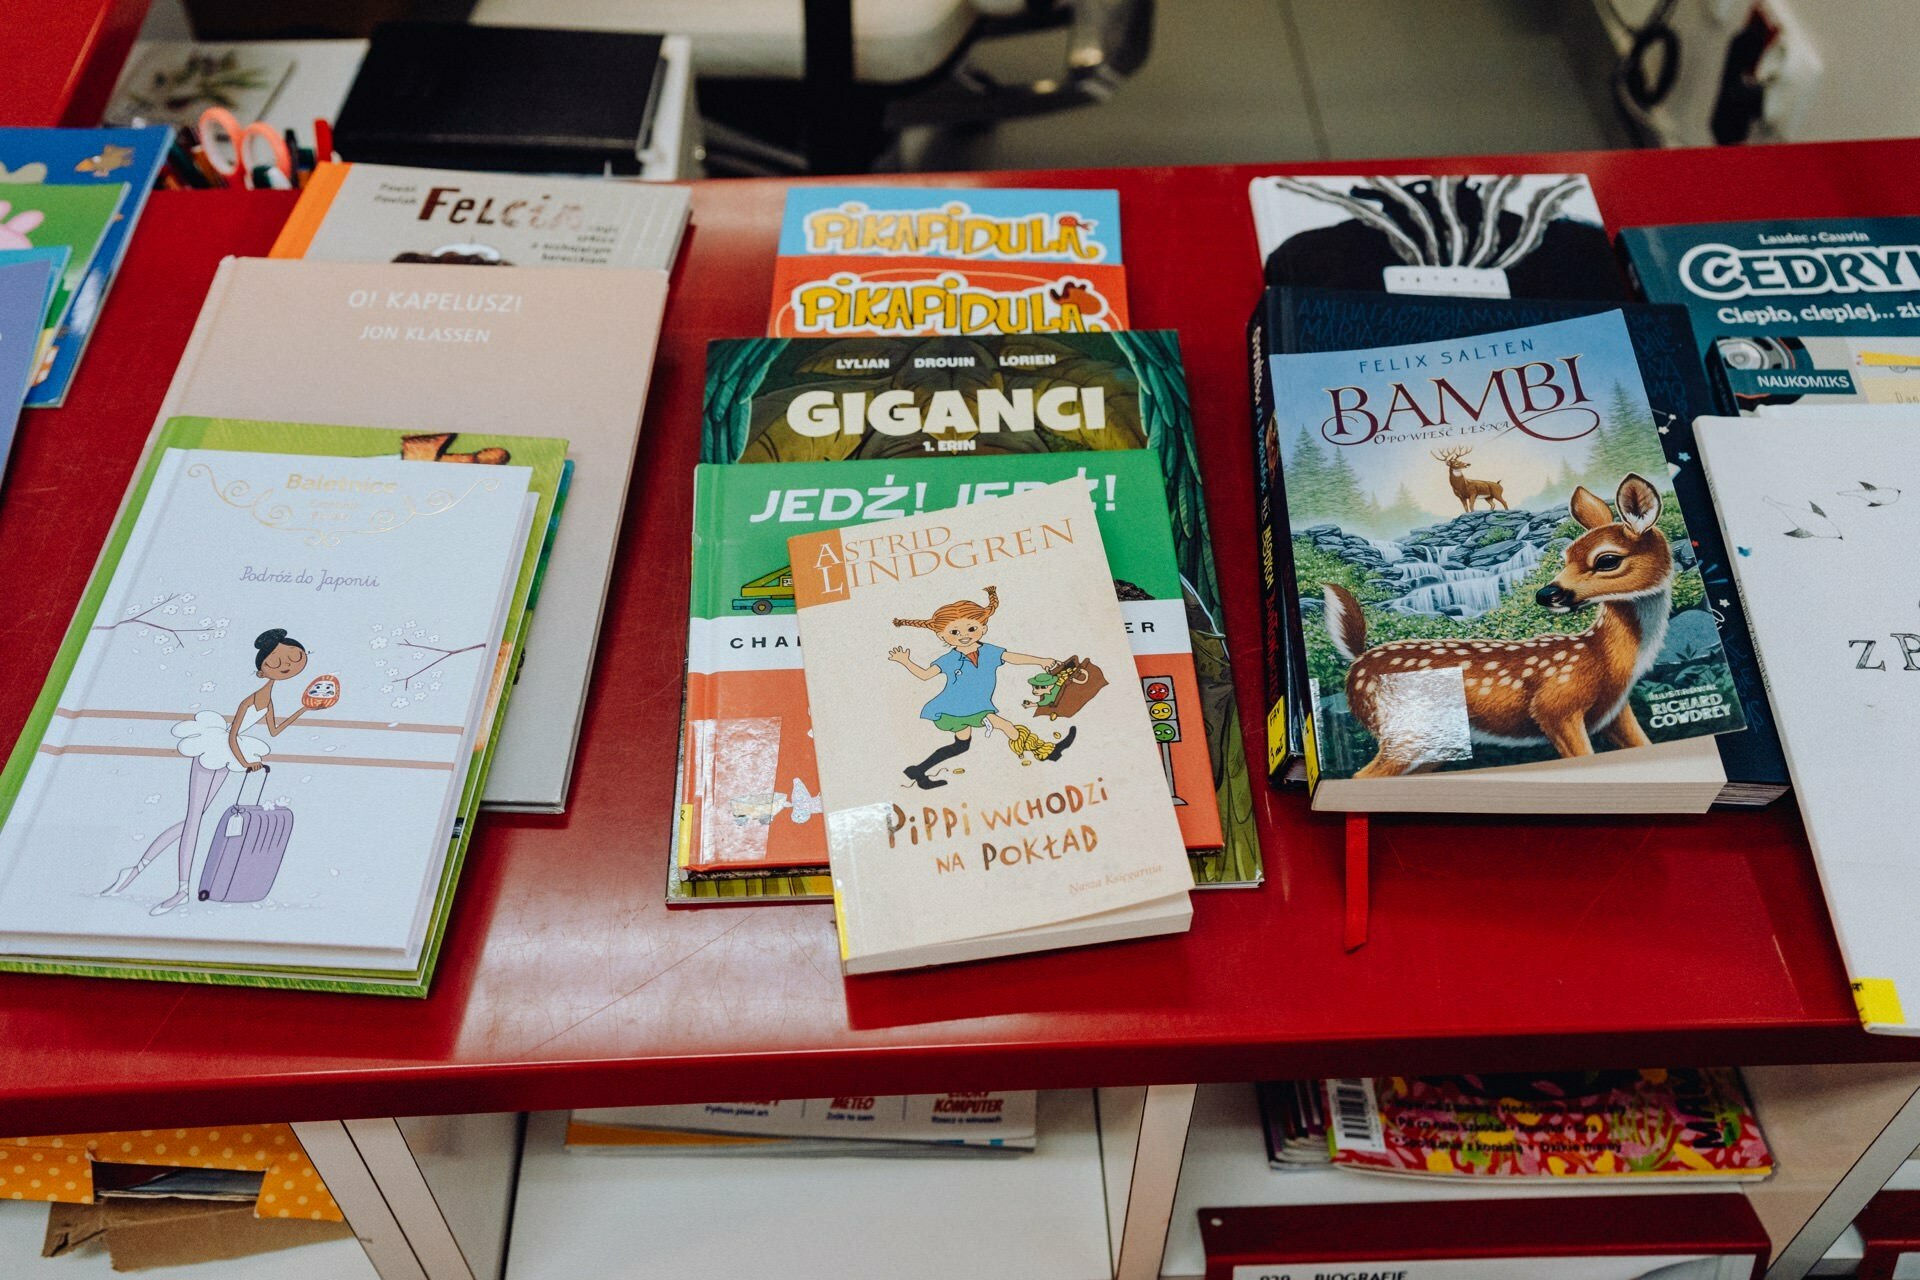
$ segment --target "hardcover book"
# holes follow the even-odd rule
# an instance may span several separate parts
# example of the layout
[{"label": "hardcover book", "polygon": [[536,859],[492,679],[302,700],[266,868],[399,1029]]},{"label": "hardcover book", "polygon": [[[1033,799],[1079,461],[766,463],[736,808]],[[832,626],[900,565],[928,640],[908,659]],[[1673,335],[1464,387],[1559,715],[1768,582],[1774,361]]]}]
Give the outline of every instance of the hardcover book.
[{"label": "hardcover book", "polygon": [[[1154,457],[1145,450],[1123,450],[753,467],[704,465],[696,468],[691,615],[677,862],[697,874],[826,867],[827,842],[802,664],[787,541],[796,534],[944,509],[1072,478],[1091,491],[1135,662],[1129,672],[1149,699],[1150,731],[1188,848],[1218,851],[1222,836],[1205,733],[1197,725],[1200,698],[1162,482]],[[1057,721],[1073,703],[1063,685],[1037,685],[1022,699],[1038,717]]]},{"label": "hardcover book", "polygon": [[1687,306],[1703,361],[1721,337],[1747,338],[1749,360],[1777,359],[1793,340],[1814,337],[1920,337],[1920,218],[1836,218],[1626,228],[1618,237],[1632,282],[1649,301]]},{"label": "hardcover book", "polygon": [[1898,588],[1898,574],[1920,533],[1920,473],[1913,448],[1917,423],[1862,418],[1875,410],[1795,408],[1778,417],[1699,420],[1696,432],[1781,726],[1788,764],[1862,1022],[1872,1033],[1915,1034],[1920,1024],[1905,1005],[1920,1007],[1920,962],[1906,905],[1920,888],[1920,866],[1910,834],[1920,822],[1920,809],[1907,764],[1920,748],[1920,627],[1913,626],[1911,592]]},{"label": "hardcover book", "polygon": [[[1689,770],[1671,744],[1737,729],[1744,723],[1622,316],[1611,312],[1468,338],[1352,351],[1278,354],[1269,363],[1291,548],[1288,585],[1302,621],[1313,729],[1307,766],[1317,808],[1534,810],[1578,804],[1635,811],[1706,808],[1725,784],[1710,742],[1693,749],[1712,767]],[[1665,748],[1648,773],[1632,778],[1592,766],[1595,753]],[[1485,791],[1448,782],[1454,772],[1551,762],[1552,771],[1484,778]]]},{"label": "hardcover book", "polygon": [[1278,176],[1254,178],[1249,187],[1258,244],[1267,284],[1428,294],[1616,300],[1624,295],[1589,182],[1581,174],[1508,174],[1504,175]]},{"label": "hardcover book", "polygon": [[1131,649],[1088,488],[1076,478],[955,509],[802,535],[788,541],[818,758],[843,968],[852,975],[1187,930],[1191,880],[1144,693],[1131,675]]},{"label": "hardcover book", "polygon": [[[1200,693],[1198,725],[1206,735],[1224,844],[1218,853],[1193,855],[1194,880],[1199,886],[1258,884],[1262,874],[1252,797],[1230,666],[1190,405],[1176,335],[1162,330],[1103,334],[1016,335],[917,339],[757,339],[717,341],[709,346],[702,461],[711,463],[825,461],[1146,448],[1156,457],[1164,484]],[[1182,734],[1197,722],[1181,711]]]},{"label": "hardcover book", "polygon": [[[67,244],[73,250],[62,288],[72,297],[56,327],[40,373],[27,399],[27,407],[50,407],[62,404],[146,202],[165,162],[173,131],[161,125],[141,128],[0,128],[0,198],[9,199],[14,216],[0,218],[34,245]],[[125,193],[96,239],[87,239],[84,226],[75,223],[78,234],[67,236],[44,224],[33,231],[20,226],[19,213],[30,206],[17,198],[23,186],[40,184],[109,190],[124,187]],[[0,230],[0,249],[21,247]]]},{"label": "hardcover book", "polygon": [[[1692,548],[1746,722],[1746,731],[1714,738],[1728,782],[1717,799],[1722,804],[1764,804],[1783,794],[1789,778],[1729,561],[1699,462],[1691,425],[1695,417],[1728,412],[1728,402],[1709,385],[1693,357],[1694,338],[1683,308],[1627,303],[1618,308],[1626,324],[1672,485],[1686,519]],[[1255,346],[1265,353],[1340,350],[1471,336],[1610,310],[1608,303],[1396,296],[1338,291],[1281,289],[1269,293],[1255,319]],[[1285,696],[1291,751],[1300,754],[1305,670],[1296,618],[1288,618],[1288,598],[1279,591],[1276,559],[1263,558],[1268,570],[1267,635],[1274,691]],[[1258,434],[1263,556],[1286,561],[1292,544],[1285,536],[1267,545],[1276,513],[1284,509],[1284,486],[1277,468],[1278,438],[1263,430]],[[1277,750],[1282,698],[1269,695]],[[1256,421],[1270,421],[1271,406],[1255,405]]]},{"label": "hardcover book", "polygon": [[688,187],[590,178],[540,177],[366,164],[324,163],[318,166],[270,253],[270,257],[341,261],[523,266],[672,268],[688,218],[691,194]]},{"label": "hardcover book", "polygon": [[[166,426],[141,472],[0,784],[0,968],[415,995],[425,994],[468,832],[562,464],[564,442],[496,437],[497,466],[407,460],[396,432],[179,418]],[[241,624],[248,608],[290,625]]]},{"label": "hardcover book", "polygon": [[[511,433],[542,423],[563,424],[576,467],[567,490],[566,518],[555,537],[542,583],[542,615],[560,623],[534,629],[515,680],[516,696],[485,797],[490,807],[550,812],[564,809],[581,717],[595,657],[597,633],[625,506],[668,285],[663,271],[609,268],[598,272],[528,267],[505,273],[486,267],[228,259],[219,269],[160,413],[276,419],[298,416],[398,430],[411,438],[412,456],[455,458],[476,453],[478,432]],[[507,376],[512,370],[538,370],[537,376]]]},{"label": "hardcover book", "polygon": [[1735,1071],[1686,1068],[1565,1073],[1333,1079],[1327,1082],[1334,1165],[1351,1170],[1443,1178],[1759,1180],[1772,1174],[1772,1155]]}]

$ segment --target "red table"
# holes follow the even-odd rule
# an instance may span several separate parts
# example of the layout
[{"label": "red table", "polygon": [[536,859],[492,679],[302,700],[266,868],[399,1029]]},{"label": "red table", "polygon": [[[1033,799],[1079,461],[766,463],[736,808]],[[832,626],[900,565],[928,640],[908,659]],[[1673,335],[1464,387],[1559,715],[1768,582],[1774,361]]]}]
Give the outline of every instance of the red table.
[{"label": "red table", "polygon": [[4,20],[0,20],[0,67],[4,67],[5,102],[0,102],[0,125],[85,127],[97,125],[147,12],[150,0],[8,0]]},{"label": "red table", "polygon": [[[705,340],[762,331],[784,185],[736,181],[695,187],[694,230],[672,296],[568,816],[488,818],[477,833],[432,998],[416,1001],[21,976],[0,977],[0,1132],[537,1108],[756,1096],[1246,1079],[1285,1075],[1691,1063],[1819,1062],[1920,1057],[1920,1043],[1859,1032],[1804,837],[1790,799],[1762,812],[1659,821],[1377,821],[1373,942],[1353,955],[1341,950],[1341,823],[1309,814],[1301,794],[1256,792],[1270,878],[1262,890],[1200,893],[1188,936],[846,982],[836,966],[829,910],[814,905],[667,911],[660,901],[670,840],[691,496]],[[1,741],[17,734],[91,564],[219,256],[264,253],[291,200],[278,193],[159,193],[152,202],[67,408],[28,415],[0,510]],[[1261,169],[1242,167],[965,175],[958,184],[1111,185],[1121,190],[1135,323],[1180,329],[1188,364],[1249,752],[1258,757],[1259,645],[1243,327],[1259,284],[1245,185]],[[1394,163],[1399,171],[1586,170],[1611,223],[1920,212],[1920,141]]]}]

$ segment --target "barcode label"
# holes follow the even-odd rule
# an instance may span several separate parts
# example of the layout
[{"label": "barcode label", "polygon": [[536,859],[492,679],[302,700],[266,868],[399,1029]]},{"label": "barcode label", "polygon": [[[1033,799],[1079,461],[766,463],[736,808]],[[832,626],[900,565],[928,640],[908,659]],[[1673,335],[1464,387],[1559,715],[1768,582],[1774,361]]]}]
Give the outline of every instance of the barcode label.
[{"label": "barcode label", "polygon": [[1376,1106],[1371,1079],[1366,1078],[1341,1078],[1327,1081],[1327,1093],[1332,1113],[1332,1132],[1336,1149],[1380,1154],[1384,1149],[1381,1119]]}]

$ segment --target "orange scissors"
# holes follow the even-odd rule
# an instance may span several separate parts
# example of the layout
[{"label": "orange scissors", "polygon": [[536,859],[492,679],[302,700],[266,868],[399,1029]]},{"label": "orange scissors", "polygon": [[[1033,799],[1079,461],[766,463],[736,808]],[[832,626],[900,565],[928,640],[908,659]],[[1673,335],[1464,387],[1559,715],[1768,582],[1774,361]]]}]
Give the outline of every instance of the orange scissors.
[{"label": "orange scissors", "polygon": [[248,157],[249,144],[256,138],[264,142],[268,148],[270,163],[265,166],[269,184],[278,187],[292,187],[295,175],[294,162],[283,136],[267,124],[258,122],[242,127],[233,113],[219,106],[204,110],[199,119],[199,135],[202,148],[210,165],[234,189],[254,187],[254,168]]}]

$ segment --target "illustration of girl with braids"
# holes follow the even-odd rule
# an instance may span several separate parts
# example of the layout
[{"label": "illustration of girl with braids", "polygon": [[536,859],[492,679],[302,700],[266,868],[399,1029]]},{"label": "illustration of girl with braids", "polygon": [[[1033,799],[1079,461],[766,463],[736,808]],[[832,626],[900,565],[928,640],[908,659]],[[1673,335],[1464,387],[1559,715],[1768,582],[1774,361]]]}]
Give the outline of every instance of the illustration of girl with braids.
[{"label": "illustration of girl with braids", "polygon": [[929,665],[917,663],[904,645],[892,648],[887,656],[924,682],[944,677],[945,687],[923,706],[920,716],[954,738],[919,763],[904,769],[905,775],[922,790],[948,785],[946,780],[929,776],[931,769],[968,751],[973,730],[987,724],[1007,736],[1011,750],[1026,764],[1028,755],[1037,760],[1056,760],[1073,742],[1077,729],[1070,727],[1063,739],[1047,742],[1025,725],[1016,725],[998,713],[994,700],[999,668],[1004,664],[1047,668],[1056,664],[1049,659],[1011,651],[985,642],[989,620],[998,607],[997,588],[987,586],[985,606],[966,599],[941,605],[928,619],[893,619],[894,626],[925,628],[935,633],[949,648]]}]

